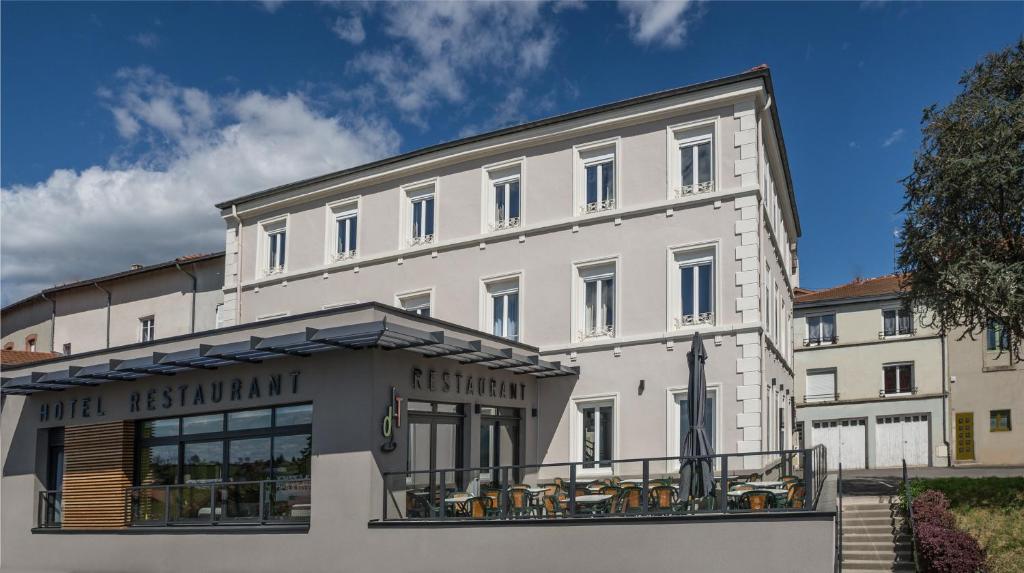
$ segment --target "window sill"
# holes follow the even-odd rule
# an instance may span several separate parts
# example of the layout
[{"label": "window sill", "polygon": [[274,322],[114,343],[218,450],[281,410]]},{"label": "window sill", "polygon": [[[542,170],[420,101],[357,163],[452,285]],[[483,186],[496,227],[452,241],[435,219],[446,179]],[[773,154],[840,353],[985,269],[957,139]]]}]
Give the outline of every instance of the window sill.
[{"label": "window sill", "polygon": [[190,534],[304,534],[309,532],[310,527],[308,523],[299,523],[295,524],[253,525],[171,526],[132,526],[120,528],[87,529],[31,528],[31,534],[76,535],[133,535]]}]

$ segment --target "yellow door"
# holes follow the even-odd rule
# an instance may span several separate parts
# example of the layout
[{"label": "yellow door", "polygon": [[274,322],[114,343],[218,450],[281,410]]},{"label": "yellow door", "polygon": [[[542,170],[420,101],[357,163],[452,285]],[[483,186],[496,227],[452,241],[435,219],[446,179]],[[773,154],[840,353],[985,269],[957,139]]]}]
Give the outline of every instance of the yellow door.
[{"label": "yellow door", "polygon": [[958,412],[956,415],[956,458],[958,461],[975,459],[974,446],[974,439],[973,412]]}]

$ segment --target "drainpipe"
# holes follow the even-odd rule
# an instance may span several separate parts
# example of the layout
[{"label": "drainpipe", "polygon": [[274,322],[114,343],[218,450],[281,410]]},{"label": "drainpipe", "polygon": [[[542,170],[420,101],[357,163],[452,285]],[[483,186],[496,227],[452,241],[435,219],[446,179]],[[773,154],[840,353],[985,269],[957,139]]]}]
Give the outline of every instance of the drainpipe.
[{"label": "drainpipe", "polygon": [[953,467],[953,454],[948,437],[947,420],[947,401],[949,398],[949,391],[947,391],[947,386],[949,381],[948,364],[948,347],[946,341],[946,335],[942,334],[940,337],[942,360],[942,433],[943,442],[946,448],[947,456],[947,467]]},{"label": "drainpipe", "polygon": [[56,305],[56,301],[47,297],[45,292],[41,292],[40,295],[42,299],[51,303],[50,333],[50,353],[55,352],[55,327]]},{"label": "drainpipe", "polygon": [[93,286],[105,293],[107,298],[106,309],[106,348],[110,348],[110,333],[111,311],[111,302],[112,296],[110,291],[100,286],[98,282],[93,282]]},{"label": "drainpipe", "polygon": [[[176,262],[175,267],[181,272],[189,276],[192,282],[191,297],[190,324],[190,328],[189,333],[195,333],[196,300],[197,288],[197,280],[196,275],[188,272],[189,271],[184,270],[180,262]],[[193,262],[193,273],[195,272],[195,265]]]}]

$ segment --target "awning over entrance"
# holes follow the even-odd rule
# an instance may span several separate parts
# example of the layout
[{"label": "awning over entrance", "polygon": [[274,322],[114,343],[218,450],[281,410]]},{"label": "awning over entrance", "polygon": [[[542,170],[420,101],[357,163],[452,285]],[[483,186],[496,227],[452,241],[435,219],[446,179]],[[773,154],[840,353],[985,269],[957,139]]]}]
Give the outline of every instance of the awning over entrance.
[{"label": "awning over entrance", "polygon": [[527,374],[538,378],[577,375],[580,369],[543,360],[536,354],[522,352],[510,347],[491,346],[478,339],[453,337],[443,330],[429,331],[389,322],[386,317],[382,320],[325,328],[307,328],[303,331],[263,338],[252,336],[245,340],[220,344],[200,344],[194,348],[169,353],[153,352],[151,356],[122,360],[112,360],[86,366],[70,366],[63,370],[52,372],[33,372],[29,375],[3,379],[0,389],[4,395],[25,395],[43,391],[61,391],[67,388],[99,385],[112,381],[129,381],[156,375],[170,376],[183,371],[210,369],[242,363],[257,363],[283,356],[306,357],[316,353],[342,349],[380,348],[386,350],[407,350],[428,357],[445,357],[464,364],[473,363],[518,374]]}]

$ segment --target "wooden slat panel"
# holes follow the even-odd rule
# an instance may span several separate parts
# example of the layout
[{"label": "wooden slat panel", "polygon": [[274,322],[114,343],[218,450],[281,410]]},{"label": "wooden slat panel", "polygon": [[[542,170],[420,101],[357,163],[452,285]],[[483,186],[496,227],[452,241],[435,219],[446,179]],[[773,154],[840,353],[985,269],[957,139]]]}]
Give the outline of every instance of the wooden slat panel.
[{"label": "wooden slat panel", "polygon": [[126,490],[132,482],[134,428],[130,422],[113,422],[84,426],[74,426],[65,428],[65,472],[63,480],[63,528],[116,528],[127,526]]}]

